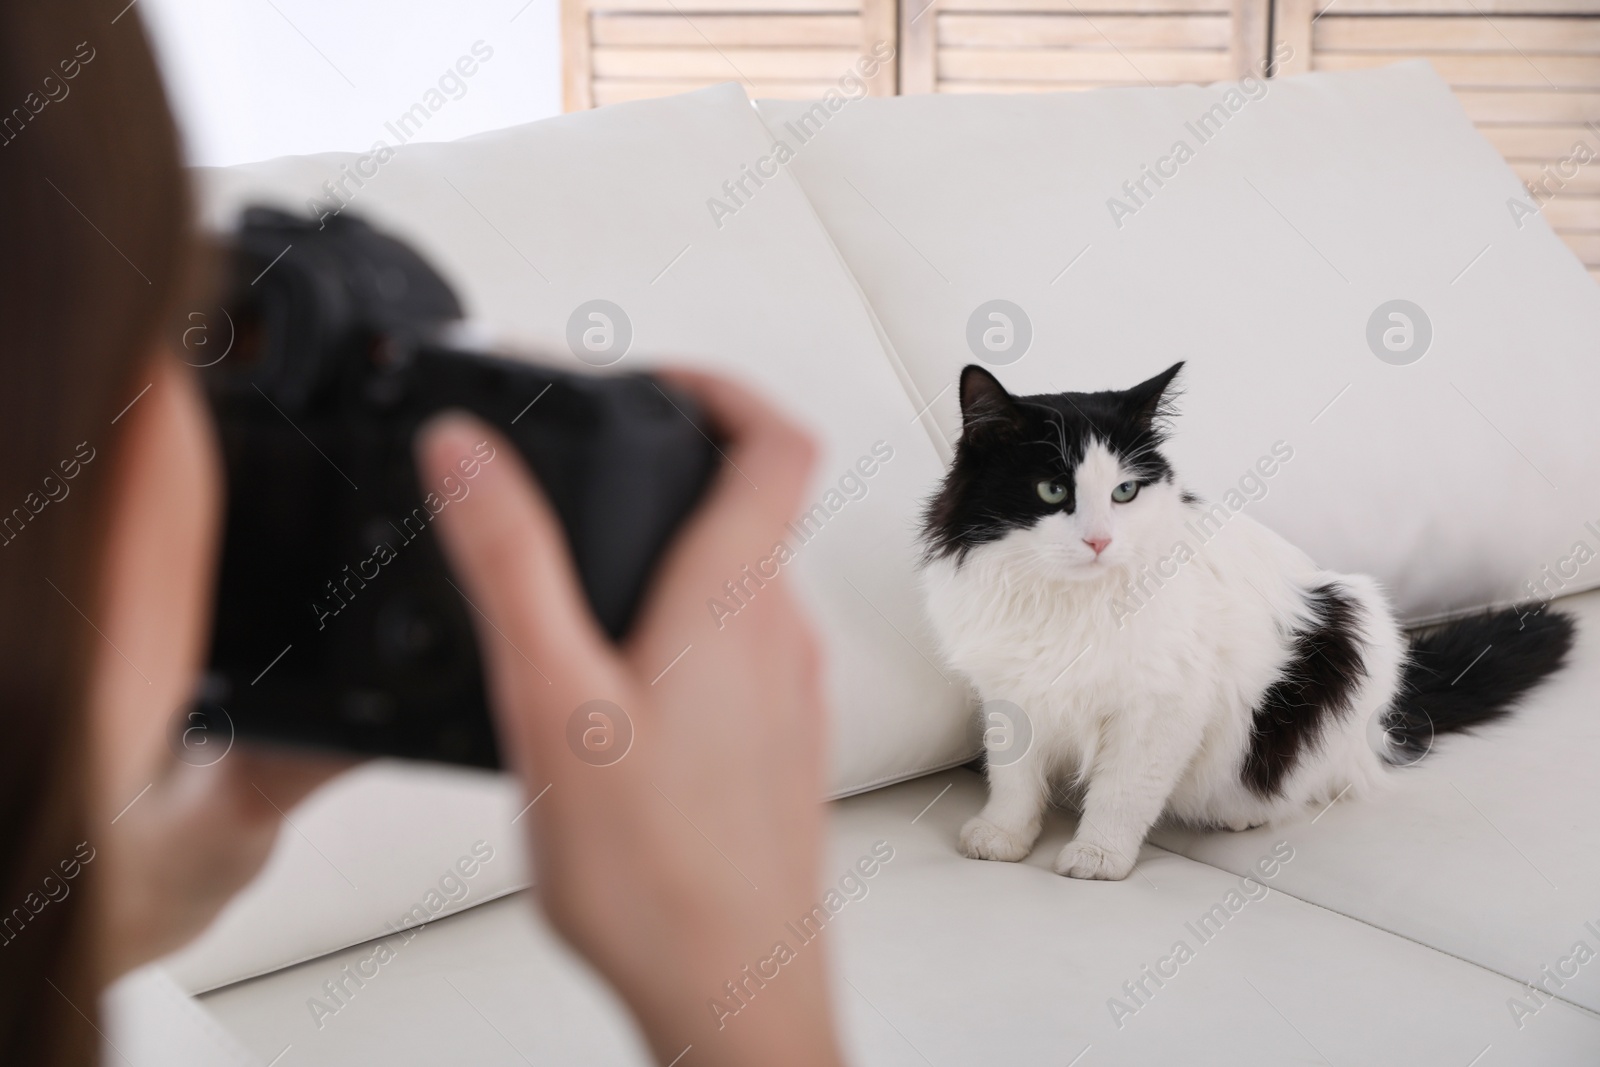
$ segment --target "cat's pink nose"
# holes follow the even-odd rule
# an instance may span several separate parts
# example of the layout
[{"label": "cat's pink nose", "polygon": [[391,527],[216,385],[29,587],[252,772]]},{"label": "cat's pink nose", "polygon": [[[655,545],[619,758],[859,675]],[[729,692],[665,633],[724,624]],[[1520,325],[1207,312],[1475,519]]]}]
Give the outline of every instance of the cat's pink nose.
[{"label": "cat's pink nose", "polygon": [[1093,537],[1084,539],[1084,543],[1091,547],[1097,558],[1111,542],[1111,537]]}]

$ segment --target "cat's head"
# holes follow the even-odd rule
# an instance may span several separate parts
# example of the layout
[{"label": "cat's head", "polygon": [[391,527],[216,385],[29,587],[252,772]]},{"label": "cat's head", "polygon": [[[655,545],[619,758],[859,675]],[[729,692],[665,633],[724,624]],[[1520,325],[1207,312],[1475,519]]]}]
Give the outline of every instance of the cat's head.
[{"label": "cat's head", "polygon": [[1171,546],[1171,530],[1184,511],[1183,495],[1161,450],[1171,414],[1172,383],[1183,366],[1181,362],[1128,390],[1013,396],[984,368],[971,364],[963,370],[959,387],[963,428],[951,469],[925,513],[923,537],[929,559],[952,558],[959,564],[975,553],[999,553],[1022,568],[1067,580],[1092,580],[1130,567]]}]

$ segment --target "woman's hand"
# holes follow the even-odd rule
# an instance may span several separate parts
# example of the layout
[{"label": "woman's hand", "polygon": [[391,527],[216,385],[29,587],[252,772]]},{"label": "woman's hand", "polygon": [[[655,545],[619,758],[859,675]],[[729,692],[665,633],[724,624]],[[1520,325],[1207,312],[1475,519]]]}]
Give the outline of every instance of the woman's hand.
[{"label": "woman's hand", "polygon": [[525,782],[539,899],[554,927],[606,977],[634,1009],[661,1063],[705,1064],[823,1065],[838,1062],[821,943],[802,944],[788,928],[818,904],[825,716],[815,641],[784,577],[766,581],[735,616],[714,619],[707,602],[786,537],[785,524],[798,513],[814,457],[809,438],[761,400],[725,380],[679,372],[672,380],[693,393],[726,436],[726,463],[668,552],[625,645],[615,647],[599,629],[571,565],[564,532],[514,449],[485,426],[462,416],[441,416],[418,440],[422,478],[436,485],[487,439],[497,453],[476,475],[470,495],[441,512],[437,523],[447,556],[473,606],[504,757]]},{"label": "woman's hand", "polygon": [[174,759],[165,762],[149,786],[106,833],[96,857],[106,887],[101,904],[107,923],[103,959],[106,981],[182,947],[206,929],[226,904],[258,874],[271,852],[287,812],[325,781],[355,764],[350,758],[246,747],[241,742],[214,766],[196,766]]},{"label": "woman's hand", "polygon": [[149,388],[128,411],[120,445],[106,461],[117,467],[102,597],[85,611],[96,616],[90,687],[91,810],[85,845],[100,910],[99,965],[103,982],[179,947],[205,929],[230,898],[253,878],[266,860],[286,813],[312,789],[350,764],[348,759],[249,750],[222,730],[176,745],[208,644],[222,492],[219,456],[208,415],[191,373],[163,353],[151,360]]}]

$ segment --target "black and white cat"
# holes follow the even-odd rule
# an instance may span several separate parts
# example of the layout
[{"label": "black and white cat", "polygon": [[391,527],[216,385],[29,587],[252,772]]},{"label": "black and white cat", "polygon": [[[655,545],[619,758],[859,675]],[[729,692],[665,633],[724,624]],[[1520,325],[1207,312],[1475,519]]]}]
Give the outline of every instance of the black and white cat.
[{"label": "black and white cat", "polygon": [[[1030,853],[1055,784],[1081,789],[1083,810],[1076,835],[1055,860],[1055,871],[1076,878],[1123,879],[1130,873],[1147,832],[1163,812],[1187,824],[1241,830],[1372,789],[1392,764],[1414,762],[1431,747],[1434,735],[1493,720],[1563,662],[1572,642],[1572,621],[1555,612],[1523,617],[1509,610],[1463,620],[1409,640],[1374,579],[1321,570],[1304,553],[1249,517],[1186,493],[1160,450],[1171,414],[1170,391],[1182,363],[1126,391],[1013,396],[981,366],[967,366],[959,382],[963,429],[952,466],[924,516],[924,583],[929,614],[944,656],[974,683],[981,700],[1014,703],[1031,724],[1031,743],[1019,760],[988,762],[990,800],[960,833],[960,849],[973,858],[1018,861]],[[1160,562],[1169,578],[1135,591],[1134,580]],[[1368,741],[1375,724],[1383,752]]]}]

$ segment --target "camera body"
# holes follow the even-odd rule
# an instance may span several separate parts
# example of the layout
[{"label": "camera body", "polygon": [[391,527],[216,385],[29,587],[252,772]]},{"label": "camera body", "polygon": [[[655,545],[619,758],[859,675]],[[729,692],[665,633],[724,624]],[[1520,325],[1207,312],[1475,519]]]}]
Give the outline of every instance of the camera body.
[{"label": "camera body", "polygon": [[227,477],[226,531],[217,588],[211,657],[201,707],[245,738],[495,768],[500,762],[489,717],[471,603],[445,567],[432,526],[437,514],[467,498],[485,464],[517,462],[487,441],[439,486],[420,486],[412,449],[417,426],[442,409],[464,409],[496,427],[536,475],[565,529],[575,566],[599,623],[614,639],[624,635],[659,556],[717,468],[719,453],[692,399],[645,375],[580,375],[454,346],[448,340],[462,310],[450,287],[410,247],[347,215],[318,224],[271,209],[251,208],[232,241],[232,289],[224,307],[234,328],[230,350],[202,372],[219,429]]}]

